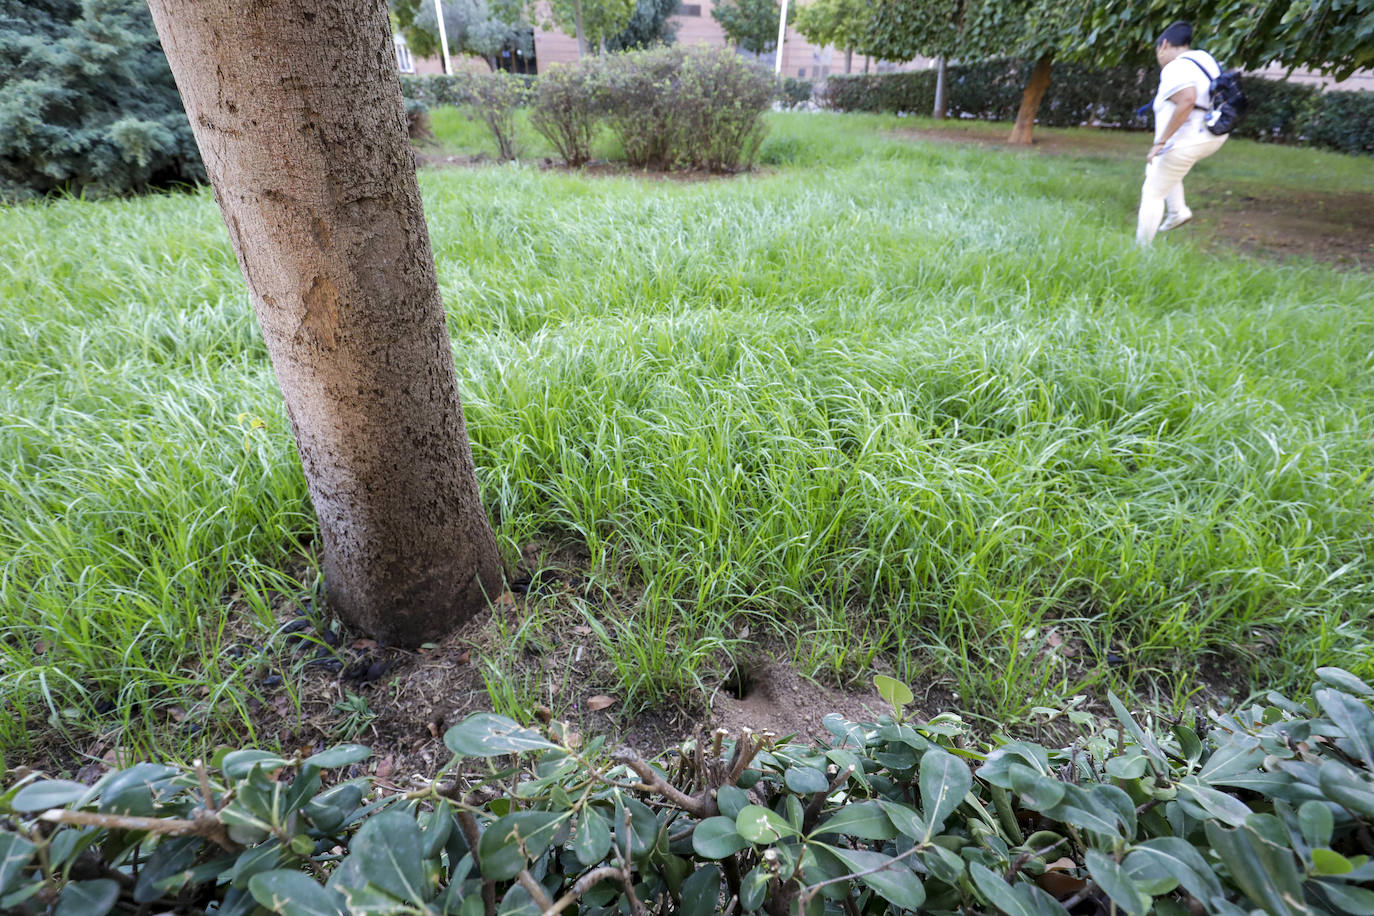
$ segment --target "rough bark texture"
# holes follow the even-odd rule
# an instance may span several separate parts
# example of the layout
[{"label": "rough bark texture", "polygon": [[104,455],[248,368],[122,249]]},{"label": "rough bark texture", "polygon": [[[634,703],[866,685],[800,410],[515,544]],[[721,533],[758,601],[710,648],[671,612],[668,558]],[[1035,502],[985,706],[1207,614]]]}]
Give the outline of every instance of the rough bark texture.
[{"label": "rough bark texture", "polygon": [[1023,96],[1016,120],[1008,142],[1012,144],[1030,145],[1032,141],[1032,135],[1036,114],[1051,81],[1052,55],[1046,54],[1038,59],[1029,81],[1023,92]]},{"label": "rough bark texture", "polygon": [[480,501],[456,387],[454,365],[408,139],[385,0],[150,0],[153,16],[187,110],[276,371],[321,529],[327,602],[344,619],[381,639],[406,646],[432,640],[482,610],[503,585],[498,550]]}]

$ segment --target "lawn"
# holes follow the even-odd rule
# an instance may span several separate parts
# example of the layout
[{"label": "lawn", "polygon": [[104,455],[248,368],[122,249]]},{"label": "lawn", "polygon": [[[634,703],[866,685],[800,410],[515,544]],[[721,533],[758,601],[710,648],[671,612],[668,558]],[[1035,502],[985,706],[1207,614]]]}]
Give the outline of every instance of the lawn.
[{"label": "lawn", "polygon": [[[759,173],[707,182],[570,172],[526,164],[422,170],[421,182],[482,492],[513,575],[557,564],[559,589],[531,588],[470,643],[495,707],[527,715],[532,702],[576,703],[529,666],[531,654],[557,662],[577,628],[596,649],[588,683],[617,699],[619,712],[698,704],[753,652],[767,651],[826,684],[864,683],[878,670],[914,683],[988,729],[1021,727],[1045,708],[1118,689],[1165,710],[1309,684],[1316,664],[1373,676],[1374,298],[1368,274],[1239,254],[1198,232],[1166,234],[1151,252],[1131,246],[1140,163],[1122,149],[1053,157],[910,136],[908,118],[774,114]],[[0,703],[0,746],[9,760],[71,759],[69,751],[188,754],[225,740],[273,742],[254,710],[300,711],[303,661],[286,646],[281,623],[318,588],[313,523],[279,395],[216,207],[207,192],[102,202],[67,200],[0,211]],[[1234,141],[1196,174],[1204,193],[1298,191],[1317,176],[1331,194],[1374,192],[1374,160]],[[448,151],[476,151],[482,138],[441,115],[435,124]],[[359,690],[380,704],[384,680]]]}]

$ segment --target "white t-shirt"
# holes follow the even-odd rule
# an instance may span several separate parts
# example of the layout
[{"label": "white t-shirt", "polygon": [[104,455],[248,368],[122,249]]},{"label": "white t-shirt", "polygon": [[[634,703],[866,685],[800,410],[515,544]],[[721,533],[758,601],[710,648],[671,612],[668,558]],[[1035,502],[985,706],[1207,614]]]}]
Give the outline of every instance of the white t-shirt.
[{"label": "white t-shirt", "polygon": [[1204,50],[1197,49],[1183,52],[1161,69],[1159,88],[1153,102],[1155,125],[1155,141],[1160,143],[1162,134],[1173,116],[1176,106],[1169,97],[1192,85],[1197,91],[1196,104],[1204,108],[1194,108],[1186,121],[1169,140],[1168,145],[1173,146],[1201,142],[1216,138],[1205,127],[1205,109],[1210,103],[1209,91],[1211,79],[1220,74],[1220,67],[1212,56]]}]

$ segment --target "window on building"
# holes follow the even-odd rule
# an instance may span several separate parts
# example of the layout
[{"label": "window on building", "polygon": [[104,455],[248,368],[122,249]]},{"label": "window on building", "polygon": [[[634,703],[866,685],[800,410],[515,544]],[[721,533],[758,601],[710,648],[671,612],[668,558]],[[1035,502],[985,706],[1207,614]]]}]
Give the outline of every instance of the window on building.
[{"label": "window on building", "polygon": [[690,3],[688,4],[682,4],[679,9],[677,15],[683,17],[700,17],[702,14],[702,8],[700,4]]},{"label": "window on building", "polygon": [[394,36],[394,45],[399,72],[410,74],[415,72],[414,62],[410,51],[403,36]]}]

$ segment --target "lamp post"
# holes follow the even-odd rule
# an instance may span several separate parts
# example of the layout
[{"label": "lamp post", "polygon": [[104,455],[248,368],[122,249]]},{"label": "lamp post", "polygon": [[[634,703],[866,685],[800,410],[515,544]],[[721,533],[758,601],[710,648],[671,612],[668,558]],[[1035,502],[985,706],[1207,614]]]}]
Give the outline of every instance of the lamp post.
[{"label": "lamp post", "polygon": [[441,0],[433,0],[435,9],[442,52],[445,75],[452,75],[452,67],[444,20],[444,16],[442,7]]},{"label": "lamp post", "polygon": [[789,0],[782,0],[781,11],[775,61],[775,74],[780,76],[781,74],[787,18]]}]

